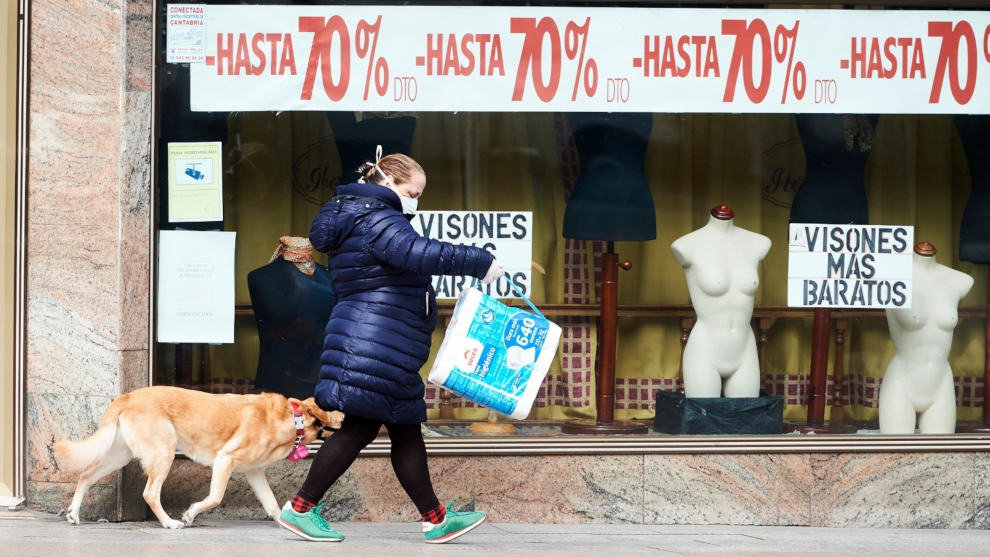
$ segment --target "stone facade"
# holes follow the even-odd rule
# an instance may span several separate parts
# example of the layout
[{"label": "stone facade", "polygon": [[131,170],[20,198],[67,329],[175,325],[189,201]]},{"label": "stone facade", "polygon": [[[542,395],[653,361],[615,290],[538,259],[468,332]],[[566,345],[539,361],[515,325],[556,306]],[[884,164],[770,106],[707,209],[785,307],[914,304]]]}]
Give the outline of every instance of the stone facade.
[{"label": "stone facade", "polygon": [[[486,510],[495,522],[777,525],[895,528],[990,528],[990,455],[983,453],[846,453],[842,454],[647,455],[565,456],[430,457],[432,480],[442,503],[457,497],[458,505]],[[387,457],[360,458],[327,495],[326,516],[331,520],[416,521],[416,510],[394,477]],[[162,493],[167,512],[176,517],[190,504],[208,493],[209,470],[186,460],[176,463]],[[243,478],[234,476],[222,505],[204,516],[245,519],[264,519],[263,511]],[[308,465],[283,462],[271,467],[267,474],[280,501],[290,498],[304,479]]]},{"label": "stone facade", "polygon": [[[151,155],[153,5],[152,0],[36,0],[31,3],[28,186],[27,424],[28,494],[30,503],[49,509],[63,508],[74,479],[59,470],[52,457],[51,446],[56,439],[92,433],[113,397],[148,382]],[[121,474],[111,474],[93,489],[91,509],[106,516],[120,516],[124,501],[118,494]]]},{"label": "stone facade", "polygon": [[[110,401],[119,394],[148,383],[150,294],[152,85],[153,3],[149,0],[32,0],[31,7],[30,118],[28,258],[28,498],[30,506],[54,512],[66,507],[75,479],[57,468],[51,453],[52,442],[61,438],[78,438],[94,431]],[[812,454],[433,457],[430,462],[439,496],[490,511],[494,521],[563,522],[614,522],[660,524],[732,524],[893,527],[990,527],[990,453],[904,453],[900,454]],[[329,494],[328,514],[334,520],[416,520],[415,510],[403,494],[385,457],[360,458]],[[82,509],[84,519],[143,517],[142,478],[133,465],[93,486]],[[176,463],[163,491],[167,508],[174,516],[209,490],[208,470],[182,459]],[[222,506],[210,513],[213,517],[262,518],[262,511],[243,479],[235,475]],[[284,501],[301,484],[307,465],[282,462],[268,470],[277,496]]]}]

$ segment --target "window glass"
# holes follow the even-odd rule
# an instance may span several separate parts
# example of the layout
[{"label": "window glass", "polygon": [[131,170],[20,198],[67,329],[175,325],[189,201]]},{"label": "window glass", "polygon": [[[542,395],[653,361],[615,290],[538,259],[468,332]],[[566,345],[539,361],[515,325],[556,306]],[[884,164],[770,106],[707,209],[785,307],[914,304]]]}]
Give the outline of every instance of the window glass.
[{"label": "window glass", "polygon": [[[974,191],[973,167],[966,157],[987,143],[974,117],[943,115],[647,114],[579,114],[555,112],[194,112],[189,109],[189,64],[167,64],[161,46],[158,53],[157,230],[236,231],[234,259],[234,330],[232,343],[156,343],[154,383],[217,392],[248,393],[266,389],[306,397],[317,380],[323,332],[334,299],[325,254],[314,252],[315,273],[273,254],[284,236],[306,238],[315,215],[341,185],[355,181],[357,164],[374,158],[376,145],[412,156],[426,171],[427,184],[418,211],[532,211],[532,274],[526,293],[562,329],[560,347],[527,421],[516,425],[526,435],[561,435],[562,422],[596,418],[596,367],[601,359],[599,310],[603,254],[612,249],[631,269],[618,271],[618,314],[614,391],[615,418],[653,425],[659,392],[683,392],[685,363],[694,356],[712,366],[732,367],[719,354],[755,351],[760,391],[780,401],[785,423],[807,420],[814,326],[811,309],[788,308],[788,224],[796,203],[806,215],[868,207],[867,224],[914,226],[914,241],[929,241],[936,249],[935,262],[959,272],[935,286],[959,283],[958,323],[951,334],[952,303],[918,309],[917,320],[938,320],[943,331],[921,336],[902,330],[907,346],[946,351],[952,385],[932,384],[932,389],[949,389],[955,398],[957,422],[977,421],[982,418],[987,267],[959,260],[968,240],[959,231]],[[878,432],[881,381],[896,354],[883,310],[833,310],[829,323],[825,417],[842,419],[851,431]],[[220,142],[223,218],[206,222],[172,222],[169,217],[168,145],[174,142]],[[709,275],[690,276],[670,244],[710,224],[713,207],[730,207],[733,226],[766,237],[770,249],[740,264],[741,249],[720,252],[708,242],[681,247]],[[471,435],[466,422],[487,419],[485,408],[426,384],[429,425],[443,435]],[[656,240],[620,241],[566,237],[568,202],[590,206],[571,224],[571,236],[592,235],[611,225],[643,227],[636,214],[655,214]],[[433,335],[431,359],[421,368],[424,381],[443,338],[454,300],[440,300],[440,323]],[[275,265],[307,277],[307,288],[287,288],[263,271]],[[725,409],[731,419],[758,420],[765,409]],[[693,309],[692,298],[708,292],[709,306]],[[707,334],[692,350],[685,339]],[[746,297],[752,295],[752,319],[745,315]],[[720,298],[726,283],[736,298]],[[682,406],[665,399],[663,409]],[[706,315],[702,328],[694,309]]]}]

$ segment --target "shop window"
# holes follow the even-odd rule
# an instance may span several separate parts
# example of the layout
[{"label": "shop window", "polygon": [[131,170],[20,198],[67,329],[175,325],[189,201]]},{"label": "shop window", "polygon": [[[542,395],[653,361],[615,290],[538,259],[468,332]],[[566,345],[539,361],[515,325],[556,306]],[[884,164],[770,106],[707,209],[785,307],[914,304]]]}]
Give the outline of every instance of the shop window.
[{"label": "shop window", "polygon": [[[314,274],[276,254],[273,264],[307,279],[290,287],[269,270],[281,237],[306,238],[314,217],[340,185],[355,181],[357,165],[374,157],[375,146],[411,155],[424,167],[428,182],[419,211],[532,211],[532,271],[528,296],[563,330],[558,353],[526,422],[516,424],[525,435],[561,435],[564,422],[596,418],[596,366],[600,365],[601,260],[611,249],[632,267],[619,273],[614,400],[614,418],[652,426],[659,392],[683,392],[691,335],[711,335],[699,345],[713,361],[730,342],[752,343],[756,390],[781,401],[784,422],[805,422],[810,401],[822,407],[825,419],[852,432],[877,433],[881,383],[896,353],[883,309],[835,309],[825,327],[827,341],[815,347],[828,353],[823,393],[811,381],[814,322],[812,309],[788,307],[789,222],[823,222],[821,212],[838,211],[847,223],[913,226],[914,239],[936,247],[935,261],[959,273],[958,322],[948,342],[902,335],[911,346],[931,342],[951,368],[951,384],[931,386],[950,389],[958,424],[983,418],[987,267],[964,255],[979,248],[979,233],[964,223],[982,177],[972,158],[987,141],[985,124],[979,118],[950,115],[645,114],[585,116],[562,112],[517,112],[191,111],[189,63],[165,63],[165,5],[157,10],[162,36],[158,53],[157,231],[236,232],[233,248],[232,336],[228,341],[156,342],[154,383],[215,392],[248,393],[271,389],[295,396],[310,394],[317,379],[323,330],[333,299],[325,255],[314,251]],[[753,298],[753,314],[736,320],[747,301],[713,296],[705,331],[699,331],[691,280],[670,244],[707,224],[721,204],[731,209],[733,225],[767,238],[770,248],[753,262],[754,286],[739,289],[738,296]],[[642,210],[644,197],[655,220],[656,240],[564,237],[565,215],[590,158],[609,150],[619,165],[600,170],[595,199],[610,211]],[[466,422],[486,420],[487,410],[427,383],[428,426],[443,435],[470,435]],[[198,210],[175,192],[180,183],[195,183],[199,172],[222,184],[221,214],[187,221],[181,215]],[[432,338],[435,356],[454,300],[440,301],[440,323]],[[613,133],[611,140],[582,144],[590,120],[597,138]],[[215,155],[180,150],[206,148],[218,141]],[[215,162],[175,166],[180,158]],[[159,265],[159,302],[166,270]],[[867,272],[845,266],[842,274]],[[725,331],[743,329],[742,337]]]}]

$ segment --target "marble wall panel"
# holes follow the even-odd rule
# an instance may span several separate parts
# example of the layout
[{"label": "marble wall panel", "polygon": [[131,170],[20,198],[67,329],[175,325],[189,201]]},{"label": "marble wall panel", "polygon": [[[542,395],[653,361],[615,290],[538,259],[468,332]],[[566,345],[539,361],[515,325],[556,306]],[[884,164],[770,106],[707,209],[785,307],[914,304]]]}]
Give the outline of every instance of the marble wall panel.
[{"label": "marble wall panel", "polygon": [[[168,478],[163,486],[161,499],[164,507],[171,517],[178,519],[190,504],[204,499],[209,493],[211,469],[183,458],[174,461]],[[221,505],[200,515],[202,518],[252,520],[266,520],[266,513],[242,474],[235,472],[231,478]],[[297,463],[291,463],[286,460],[273,464],[265,473],[280,505],[291,498],[301,485],[312,461],[308,460]]]},{"label": "marble wall panel", "polygon": [[119,392],[116,345],[120,329],[119,290],[119,224],[121,59],[119,39],[121,27],[120,6],[110,2],[39,0],[31,3],[32,44],[30,88],[28,206],[28,392],[52,392],[108,395]]},{"label": "marble wall panel", "polygon": [[121,378],[121,386],[122,392],[129,392],[149,385],[149,354],[147,350],[130,350],[120,352],[121,360],[120,366]]},{"label": "marble wall panel", "polygon": [[960,528],[974,515],[977,507],[975,469],[975,456],[970,453],[926,453],[852,454],[813,454],[812,526],[836,527],[897,528]]},{"label": "marble wall panel", "polygon": [[126,0],[125,45],[125,53],[124,60],[127,72],[126,81],[126,91],[150,92],[152,77],[152,50],[154,34],[154,0]]},{"label": "marble wall panel", "polygon": [[[399,484],[392,471],[389,458],[379,457],[358,459],[327,492],[323,514],[330,521],[364,520],[369,521],[408,521],[418,519],[415,508]],[[293,492],[303,485],[301,481],[293,486]]]},{"label": "marble wall panel", "polygon": [[777,470],[776,485],[779,490],[777,499],[778,525],[806,525],[810,523],[811,504],[810,500],[813,482],[813,477],[811,469],[811,459],[809,454],[789,454],[785,455],[765,455]]},{"label": "marble wall panel", "polygon": [[990,453],[974,453],[973,457],[974,463],[975,499],[971,514],[963,523],[963,527],[969,528],[990,529]]},{"label": "marble wall panel", "polygon": [[[339,520],[360,520],[400,522],[420,519],[418,510],[398,482],[388,456],[358,459],[343,479],[328,492],[327,516]],[[459,475],[458,471],[468,465],[468,459],[460,456],[440,459],[430,459],[429,463],[432,482],[440,503],[445,505],[453,498],[457,498],[460,506],[472,504],[475,494],[475,477]]]},{"label": "marble wall panel", "polygon": [[[28,236],[29,276],[34,282],[28,286],[33,291],[45,291],[58,302],[72,307],[103,328],[112,328],[111,318],[117,316],[113,307],[104,307],[101,303],[115,295],[117,288],[115,277],[118,245],[118,216],[101,205],[116,203],[116,193],[107,193],[90,188],[80,188],[81,192],[59,191],[51,194],[55,199],[48,200],[40,199],[48,195],[39,179],[33,176],[29,190],[30,208],[28,218]],[[55,183],[54,188],[59,190],[63,186]],[[68,214],[77,210],[81,214]],[[113,173],[117,169],[106,169]]]},{"label": "marble wall panel", "polygon": [[[66,483],[27,481],[27,499],[34,508],[57,514],[63,512],[71,500],[75,487],[75,483]],[[117,501],[117,491],[115,485],[105,484],[96,484],[89,489],[82,503],[80,510],[80,518],[84,521],[114,520],[116,515]]]},{"label": "marble wall panel", "polygon": [[[52,482],[76,482],[77,474],[60,468],[54,456],[53,447],[55,441],[63,439],[79,440],[91,435],[98,427],[111,400],[107,397],[43,393],[28,393],[26,398],[27,408],[27,424],[26,441],[28,478],[35,481]],[[99,482],[103,484],[115,480],[111,476]]]},{"label": "marble wall panel", "polygon": [[[101,387],[117,372],[112,368],[120,327],[119,309],[117,223],[115,217],[101,224],[83,223],[68,217],[62,222],[41,222],[59,209],[39,203],[35,180],[29,188],[30,213],[28,221],[28,279],[27,288],[28,390],[35,392],[58,392],[67,388],[70,392],[90,387],[93,381]],[[95,204],[100,194],[90,191],[85,194],[88,199],[85,204]],[[59,382],[59,376],[68,375],[69,383]],[[109,388],[116,392],[116,384]],[[105,202],[113,203],[114,197]]]},{"label": "marble wall panel", "polygon": [[124,133],[122,149],[126,154],[124,161],[124,174],[119,208],[121,223],[120,256],[120,299],[118,304],[120,316],[120,335],[117,345],[120,350],[148,349],[149,343],[149,317],[152,288],[150,280],[151,202],[151,93],[147,92],[129,92],[125,94]]},{"label": "marble wall panel", "polygon": [[[121,67],[121,22],[120,7],[111,2],[98,2],[79,0],[38,0],[31,3],[32,41],[30,103],[30,207],[32,220],[50,225],[77,225],[90,224],[97,228],[117,223],[116,194],[119,190]],[[116,225],[108,229],[115,234]]]},{"label": "marble wall panel", "polygon": [[487,511],[494,521],[565,523],[599,522],[618,523],[641,523],[643,518],[643,482],[644,468],[642,455],[615,455],[601,456],[562,455],[548,456],[479,457],[468,459],[466,468],[457,470],[457,474],[470,474],[476,477],[476,499],[478,508]]},{"label": "marble wall panel", "polygon": [[110,334],[100,330],[85,314],[55,300],[45,291],[33,290],[29,294],[28,311],[27,391],[33,393],[50,393],[95,396],[111,396],[119,393],[119,356]]},{"label": "marble wall panel", "polygon": [[110,400],[121,392],[147,384],[150,285],[149,272],[151,153],[153,1],[34,0],[31,4],[32,42],[29,127],[27,388],[28,394],[28,474],[32,481],[55,484],[76,479],[58,468],[49,451],[53,439],[91,434]]},{"label": "marble wall panel", "polygon": [[476,457],[453,457],[430,458],[429,463],[432,483],[440,503],[445,506],[453,500],[457,500],[456,509],[461,510],[481,508],[477,500],[480,494]]},{"label": "marble wall panel", "polygon": [[[631,456],[491,457],[447,457],[430,459],[431,478],[440,502],[445,505],[452,499],[457,499],[456,509],[484,509],[493,521],[553,523],[619,522],[642,523],[643,502],[642,456]],[[373,457],[358,459],[327,493],[324,514],[331,521],[351,520],[405,522],[419,520],[419,513],[396,479],[389,458]],[[185,460],[176,461],[163,489],[163,503],[170,514],[179,515],[189,504],[207,496],[210,470]],[[264,514],[246,483],[235,473],[222,504],[207,516],[227,518],[263,518]],[[269,468],[267,475],[279,502],[288,500],[301,486],[309,467],[308,462],[300,464],[280,462]]]},{"label": "marble wall panel", "polygon": [[147,479],[138,461],[134,460],[119,471],[120,480],[117,485],[119,494],[118,503],[120,514],[117,518],[123,521],[135,521],[146,520],[151,513],[143,497],[143,489],[146,484]]},{"label": "marble wall panel", "polygon": [[774,525],[807,524],[810,510],[811,471],[808,455],[646,455],[645,460],[645,522],[657,524],[731,524]]},{"label": "marble wall panel", "polygon": [[[364,458],[359,460],[330,488],[325,497],[324,516],[331,521],[366,520],[375,521],[394,520],[398,521],[419,519],[414,508],[389,470],[382,469],[383,464],[388,465],[388,458]],[[184,459],[176,459],[162,491],[162,502],[167,512],[174,517],[180,516],[189,505],[206,497],[209,490],[211,469]],[[265,512],[242,475],[236,472],[231,478],[221,505],[201,515],[205,518],[240,519],[262,520],[266,518]],[[266,474],[278,502],[282,504],[293,496],[303,484],[312,461],[311,459],[296,463],[280,461],[267,468]]]},{"label": "marble wall panel", "polygon": [[[798,525],[877,528],[989,528],[990,455],[967,453],[942,454],[804,455],[679,455],[463,457],[431,457],[430,466],[435,489],[443,505],[456,496],[458,509],[485,509],[494,522],[553,523],[600,523]],[[396,480],[387,457],[359,458],[328,492],[323,514],[331,521],[417,521],[417,511]],[[162,493],[168,511],[177,517],[189,504],[206,496],[209,484],[209,469],[187,461],[177,461]],[[216,518],[264,519],[264,513],[243,478],[235,473],[222,506],[206,515]],[[301,485],[309,468],[308,461],[300,464],[278,462],[267,473],[278,501],[288,500]]]}]

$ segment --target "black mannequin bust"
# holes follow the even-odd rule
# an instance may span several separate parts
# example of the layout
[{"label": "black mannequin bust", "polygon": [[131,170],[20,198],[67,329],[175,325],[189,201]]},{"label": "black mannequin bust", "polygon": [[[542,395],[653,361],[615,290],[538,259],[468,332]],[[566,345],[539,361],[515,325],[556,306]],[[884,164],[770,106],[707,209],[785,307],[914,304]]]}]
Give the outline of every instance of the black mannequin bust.
[{"label": "black mannequin bust", "polygon": [[795,195],[790,214],[790,223],[869,224],[868,204],[864,183],[865,168],[872,146],[872,139],[878,119],[877,115],[797,114],[796,119],[806,159],[806,173],[804,181]]},{"label": "black mannequin bust", "polygon": [[957,115],[954,120],[965,151],[972,182],[972,190],[963,214],[960,229],[959,256],[961,260],[981,264],[990,264],[990,155],[990,115]]},{"label": "black mannequin bust", "polygon": [[562,234],[569,238],[593,240],[632,241],[652,240],[656,238],[656,219],[653,199],[645,176],[644,163],[653,122],[653,114],[621,113],[568,113],[580,162],[580,170],[566,206]]},{"label": "black mannequin bust", "polygon": [[[258,391],[277,392],[288,397],[304,398],[312,396],[318,377],[325,328],[335,301],[329,270],[312,261],[312,247],[309,246],[309,262],[291,262],[278,253],[269,264],[252,271],[246,276],[259,334],[260,353],[254,388]],[[299,268],[312,268],[312,275]]]},{"label": "black mannequin bust", "polygon": [[327,116],[338,150],[342,169],[339,184],[353,183],[358,177],[356,170],[362,163],[373,157],[377,145],[383,145],[383,153],[409,153],[416,124],[416,118],[411,116],[367,116],[358,121],[354,112],[328,112]]}]

